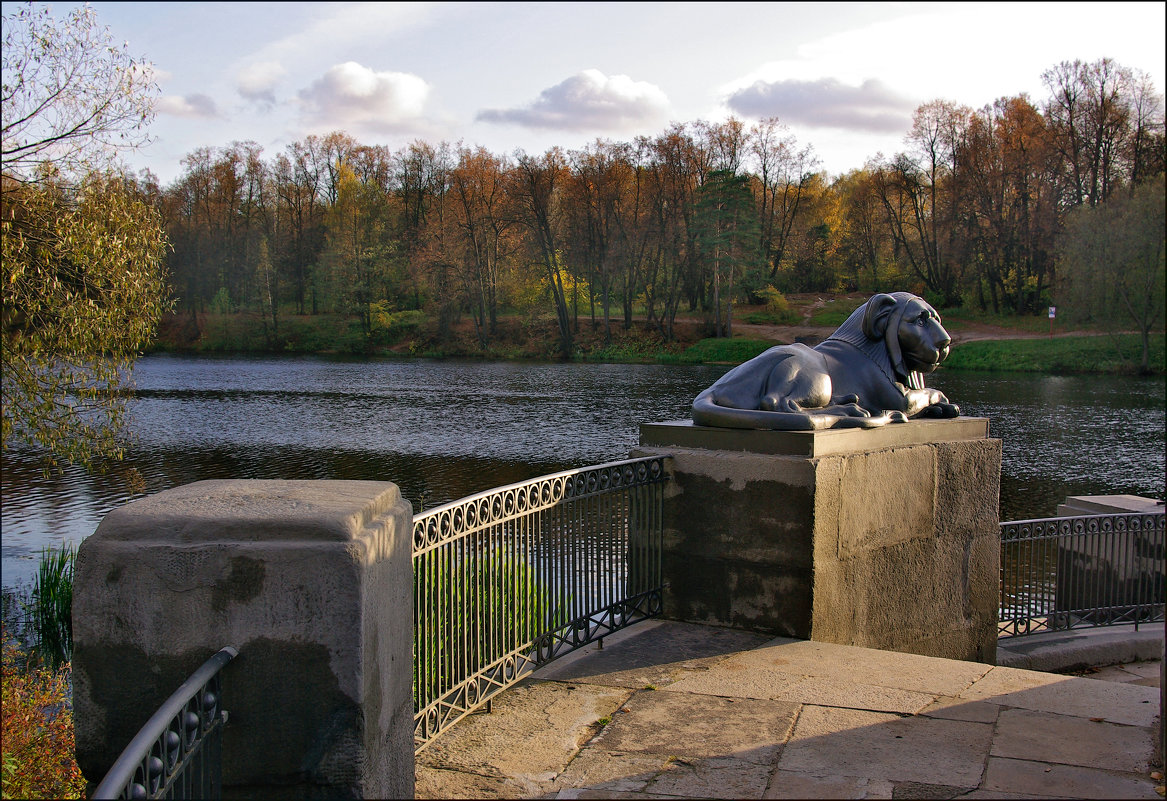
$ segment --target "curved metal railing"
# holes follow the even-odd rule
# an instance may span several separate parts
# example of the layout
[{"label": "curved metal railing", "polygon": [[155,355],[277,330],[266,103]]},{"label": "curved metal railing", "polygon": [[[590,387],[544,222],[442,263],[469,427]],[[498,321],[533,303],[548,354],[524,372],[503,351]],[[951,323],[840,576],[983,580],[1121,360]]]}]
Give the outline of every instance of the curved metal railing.
[{"label": "curved metal railing", "polygon": [[1001,564],[999,636],[1008,637],[1055,630],[1126,623],[1155,623],[1164,621],[1164,550],[1165,514],[1160,512],[1076,516],[1001,522]]},{"label": "curved metal railing", "polygon": [[187,798],[221,798],[221,732],[227,713],[221,709],[221,669],[239,654],[236,648],[228,646],[221,649],[196,670],[158,709],[126,747],[92,795],[92,799],[141,799],[166,797]]},{"label": "curved metal railing", "polygon": [[561,472],[471,495],[415,516],[413,526],[415,609],[414,652],[415,750],[419,751],[449,727],[542,664],[633,623],[661,614],[663,583],[661,577],[661,509],[664,482],[668,480],[664,457],[645,457]]}]

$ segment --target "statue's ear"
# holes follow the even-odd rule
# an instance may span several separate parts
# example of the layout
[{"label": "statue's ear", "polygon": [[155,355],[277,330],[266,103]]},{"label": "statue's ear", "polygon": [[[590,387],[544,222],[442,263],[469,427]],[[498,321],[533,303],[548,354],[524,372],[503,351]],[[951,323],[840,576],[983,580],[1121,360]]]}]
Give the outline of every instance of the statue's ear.
[{"label": "statue's ear", "polygon": [[885,292],[872,296],[867,302],[862,322],[862,332],[870,339],[882,339],[886,332],[889,321],[897,305],[896,299]]}]

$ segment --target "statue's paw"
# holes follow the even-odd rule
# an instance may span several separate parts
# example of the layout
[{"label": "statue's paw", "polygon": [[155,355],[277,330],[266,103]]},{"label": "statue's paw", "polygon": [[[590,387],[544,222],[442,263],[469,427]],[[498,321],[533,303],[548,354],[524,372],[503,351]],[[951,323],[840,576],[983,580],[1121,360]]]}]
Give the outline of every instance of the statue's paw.
[{"label": "statue's paw", "polygon": [[831,405],[823,410],[825,413],[842,416],[853,417],[871,417],[871,412],[854,402]]},{"label": "statue's paw", "polygon": [[946,402],[940,402],[927,407],[919,413],[918,417],[935,418],[954,418],[960,415],[960,409],[957,405]]},{"label": "statue's paw", "polygon": [[907,415],[901,411],[895,410],[887,412],[889,422],[896,423],[906,423],[908,419]]}]

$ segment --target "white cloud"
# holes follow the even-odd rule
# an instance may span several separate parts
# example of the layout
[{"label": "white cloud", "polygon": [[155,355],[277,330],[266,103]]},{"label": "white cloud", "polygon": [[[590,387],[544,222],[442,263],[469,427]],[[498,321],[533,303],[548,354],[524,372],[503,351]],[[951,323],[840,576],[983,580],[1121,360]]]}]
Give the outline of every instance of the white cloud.
[{"label": "white cloud", "polygon": [[670,105],[665,93],[653,84],[634,80],[624,75],[606,76],[594,68],[577,74],[542,92],[534,102],[525,108],[481,110],[476,116],[477,120],[498,123],[513,123],[527,127],[577,131],[597,129],[602,130],[623,130],[663,121],[667,116]]},{"label": "white cloud", "polygon": [[400,130],[419,123],[431,87],[417,75],[397,72],[378,72],[350,60],[332,67],[307,88],[299,92],[299,99],[306,117],[312,123],[333,129],[351,126],[380,132]]},{"label": "white cloud", "polygon": [[250,61],[270,61],[277,60],[289,63],[322,50],[335,53],[343,53],[363,44],[383,42],[394,36],[401,35],[424,25],[438,16],[449,12],[447,4],[423,2],[351,2],[317,4],[312,10],[313,17],[301,30],[265,44],[249,56]]},{"label": "white cloud", "polygon": [[156,104],[156,111],[161,114],[165,114],[183,117],[209,119],[219,117],[220,113],[213,99],[204,94],[197,93],[183,96],[175,95],[166,95],[159,98]]},{"label": "white cloud", "polygon": [[868,132],[891,132],[907,130],[915,103],[893,91],[879,80],[869,79],[856,86],[847,85],[834,78],[823,78],[816,80],[794,80],[758,81],[729,95],[726,102],[731,110],[744,116],[759,118],[775,116],[786,123],[818,128],[837,128]]},{"label": "white cloud", "polygon": [[275,103],[274,89],[281,79],[287,74],[287,70],[277,61],[265,61],[251,64],[241,69],[236,76],[236,89],[246,99],[271,105]]}]

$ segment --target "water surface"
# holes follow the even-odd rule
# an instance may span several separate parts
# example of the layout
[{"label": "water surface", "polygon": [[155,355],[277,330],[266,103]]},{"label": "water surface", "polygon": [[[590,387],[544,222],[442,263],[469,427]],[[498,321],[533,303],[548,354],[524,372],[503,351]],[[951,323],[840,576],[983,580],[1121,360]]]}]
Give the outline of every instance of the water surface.
[{"label": "water surface", "polygon": [[[199,358],[156,355],[141,359],[134,374],[139,391],[129,420],[134,442],[125,459],[104,475],[88,475],[76,468],[45,478],[31,453],[12,449],[3,457],[3,585],[10,586],[30,580],[41,547],[83,540],[110,509],[146,493],[209,478],[354,479],[395,481],[417,510],[482,490],[563,469],[625,458],[637,443],[639,423],[687,418],[692,398],[727,370],[726,366],[555,364],[414,360],[353,360],[314,358]],[[1164,380],[941,373],[931,379],[970,415],[990,417],[992,435],[1003,439],[1002,519],[1049,516],[1065,495],[1127,493],[1164,497]]]}]

